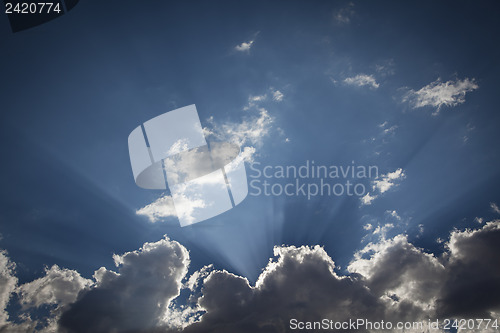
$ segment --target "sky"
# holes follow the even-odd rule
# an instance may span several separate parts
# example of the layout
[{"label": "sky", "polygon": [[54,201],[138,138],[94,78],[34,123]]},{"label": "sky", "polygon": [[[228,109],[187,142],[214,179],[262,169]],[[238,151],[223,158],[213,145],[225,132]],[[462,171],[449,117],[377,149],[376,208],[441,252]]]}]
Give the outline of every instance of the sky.
[{"label": "sky", "polygon": [[[0,332],[284,332],[292,330],[291,321],[314,322],[325,318],[340,322],[362,318],[373,321],[418,322],[440,319],[500,319],[500,172],[498,99],[500,7],[495,1],[122,1],[82,1],[66,14],[33,28],[13,33],[6,15],[0,15],[0,143],[2,151],[0,201]],[[135,185],[126,138],[136,127],[161,114],[195,103],[206,140],[239,144],[246,169],[249,192],[244,201],[221,215],[181,228],[169,190],[148,190]],[[280,176],[279,169],[324,166],[330,171],[355,167],[356,173],[335,177]],[[358,184],[359,194],[311,194],[323,181],[330,185]],[[497,328],[477,326],[470,331],[497,332]],[[264,180],[274,187],[276,193],[264,194]],[[377,171],[369,176],[356,172],[371,167]],[[276,192],[290,184],[291,195]],[[302,183],[310,192],[295,191]],[[370,328],[359,327],[352,331],[371,332]]]}]

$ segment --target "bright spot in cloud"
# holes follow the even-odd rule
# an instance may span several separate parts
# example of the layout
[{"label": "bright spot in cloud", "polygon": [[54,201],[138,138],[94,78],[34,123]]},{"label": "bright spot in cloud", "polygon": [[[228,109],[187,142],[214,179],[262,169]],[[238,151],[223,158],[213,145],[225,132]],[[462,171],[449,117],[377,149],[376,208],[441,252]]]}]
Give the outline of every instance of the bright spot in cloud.
[{"label": "bright spot in cloud", "polygon": [[[372,182],[372,194],[368,193],[364,196],[360,198],[362,205],[369,205],[377,198],[382,194],[386,192],[390,189],[397,185],[397,182],[405,178],[406,176],[402,168],[399,168],[393,172],[388,172],[390,173],[380,175],[377,179]],[[398,215],[394,212],[396,216],[392,215],[392,211],[390,214],[395,217]],[[374,193],[378,191],[378,194]]]},{"label": "bright spot in cloud", "polygon": [[379,88],[379,84],[377,83],[375,78],[373,75],[359,74],[357,76],[345,78],[343,82],[347,85],[360,87],[367,86],[371,88],[371,89],[375,89]]},{"label": "bright spot in cloud", "polygon": [[427,85],[416,91],[412,89],[404,95],[402,101],[404,102],[408,102],[413,109],[429,106],[436,108],[434,115],[438,113],[442,106],[447,106],[451,107],[456,106],[465,102],[465,94],[479,88],[474,79],[465,78],[463,81],[458,79],[442,82],[439,77],[437,80]]},{"label": "bright spot in cloud", "polygon": [[242,43],[236,46],[235,45],[235,50],[241,52],[248,52],[251,48],[254,42],[254,40],[251,40],[247,42],[242,42]]}]

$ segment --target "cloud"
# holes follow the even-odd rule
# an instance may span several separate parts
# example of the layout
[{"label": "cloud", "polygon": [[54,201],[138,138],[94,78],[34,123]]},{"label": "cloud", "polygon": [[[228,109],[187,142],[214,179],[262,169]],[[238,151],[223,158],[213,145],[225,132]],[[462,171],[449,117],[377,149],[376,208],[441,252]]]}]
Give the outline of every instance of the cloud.
[{"label": "cloud", "polygon": [[369,194],[371,193],[367,193],[365,196],[361,197],[361,201],[363,205],[369,205],[371,204],[373,200],[377,198],[377,196],[375,195],[373,196]]},{"label": "cloud", "polygon": [[56,304],[59,306],[65,306],[74,302],[81,291],[89,288],[93,281],[84,278],[77,272],[73,270],[59,268],[57,265],[53,265],[50,269],[46,267],[44,276],[31,282],[24,284],[18,288],[17,292],[19,295],[20,302],[23,308],[39,307],[45,304]]},{"label": "cloud", "polygon": [[397,168],[394,172],[390,172],[386,174],[383,174],[377,177],[372,183],[372,194],[368,193],[364,196],[360,198],[362,205],[369,205],[377,198],[382,194],[388,191],[392,188],[398,185],[398,182],[404,179],[406,176],[402,168]]},{"label": "cloud", "polygon": [[395,219],[399,221],[401,221],[401,217],[398,214],[396,210],[387,210],[386,213],[387,214],[394,218]]},{"label": "cloud", "polygon": [[[31,282],[26,283],[20,286],[17,285],[18,281],[14,274],[15,264],[11,262],[4,251],[0,251],[0,332],[13,332],[17,333],[24,332],[55,332],[59,331],[57,321],[62,313],[67,307],[71,303],[75,301],[81,292],[88,289],[93,281],[83,278],[77,271],[66,269],[62,269],[55,265],[50,268],[46,268],[45,275]],[[20,312],[17,318],[9,318],[5,308],[14,294],[18,295],[15,299],[20,306]],[[32,319],[32,315],[41,309],[47,309],[48,314],[47,317],[40,319]]]},{"label": "cloud", "polygon": [[188,251],[177,242],[165,238],[157,242],[146,243],[138,250],[119,255],[114,255],[114,259],[119,271],[115,272],[102,268],[96,272],[97,286],[89,291],[77,300],[62,316],[60,322],[61,326],[71,332],[101,332],[144,331],[164,324],[161,321],[172,299],[178,296],[182,285],[181,281],[186,274],[190,262]]},{"label": "cloud", "polygon": [[487,317],[492,316],[492,312],[498,313],[500,309],[500,266],[498,266],[500,249],[500,219],[485,224],[481,229],[460,231],[453,231],[447,244],[448,251],[446,255],[448,272],[438,303],[437,316],[468,316],[472,318]]},{"label": "cloud", "polygon": [[375,296],[385,302],[387,307],[395,309],[399,317],[410,319],[416,319],[425,315],[433,313],[438,296],[438,292],[445,277],[445,268],[435,256],[426,253],[412,245],[404,235],[398,235],[388,240],[383,239],[380,243],[371,243],[355,254],[354,259],[348,266],[349,272],[357,273],[363,276],[367,286]]},{"label": "cloud", "polygon": [[383,130],[383,134],[386,135],[390,134],[394,134],[395,130],[399,127],[397,125],[393,125],[393,126],[386,128]]},{"label": "cloud", "polygon": [[0,251],[0,328],[7,323],[9,317],[5,309],[8,303],[12,293],[14,292],[18,281],[17,277],[14,276],[15,264],[7,257],[7,253],[4,251]]},{"label": "cloud", "polygon": [[255,41],[256,40],[251,40],[247,42],[243,42],[240,44],[235,46],[234,50],[241,52],[249,52],[251,48]]},{"label": "cloud", "polygon": [[[289,319],[295,318],[301,321],[319,321],[324,318],[340,322],[352,318],[363,318],[373,321],[417,321],[428,322],[428,319],[443,318],[493,318],[500,308],[500,268],[495,264],[500,258],[500,221],[495,221],[478,230],[453,231],[447,244],[447,250],[440,256],[430,254],[410,243],[407,236],[401,235],[369,244],[355,254],[347,269],[347,275],[337,274],[334,262],[320,246],[308,247],[281,246],[274,249],[275,258],[269,262],[255,285],[251,286],[245,278],[223,271],[214,271],[203,281],[202,296],[198,298],[199,305],[206,311],[201,320],[187,327],[184,332],[246,332],[265,331],[280,332],[289,330]],[[461,278],[462,273],[471,278],[470,282]],[[410,332],[423,332],[425,329],[406,330]],[[484,281],[488,284],[483,287],[480,281]],[[477,268],[482,274],[474,274]],[[371,330],[360,329],[359,333]]]},{"label": "cloud", "polygon": [[337,11],[333,13],[333,18],[336,23],[340,25],[349,24],[353,15],[355,14],[354,7],[354,3],[350,2],[346,5],[346,6]]},{"label": "cloud", "polygon": [[375,77],[373,75],[359,74],[358,75],[344,79],[343,82],[347,85],[360,87],[367,86],[371,88],[371,89],[375,89],[379,88],[379,85],[376,81]]},{"label": "cloud", "polygon": [[456,106],[465,102],[465,94],[479,88],[474,79],[466,78],[462,80],[457,79],[443,82],[438,78],[437,80],[423,87],[417,91],[413,90],[409,90],[402,98],[402,102],[408,102],[413,109],[420,108],[428,106],[436,108],[435,115],[439,112],[442,106],[446,106],[451,107]]},{"label": "cloud", "polygon": [[176,217],[177,213],[171,196],[167,195],[164,195],[151,203],[137,210],[135,214],[145,216],[152,222],[156,222],[159,220],[170,217]]},{"label": "cloud", "polygon": [[206,128],[204,130],[207,135],[214,137],[219,140],[234,143],[242,147],[248,146],[251,147],[259,147],[263,146],[264,138],[269,135],[274,119],[265,108],[259,107],[256,114],[247,115],[241,122],[233,122],[217,123],[212,117],[208,121],[212,127],[210,129]]},{"label": "cloud", "polygon": [[[274,254],[254,285],[250,284],[246,278],[224,271],[215,270],[209,265],[187,277],[190,262],[188,251],[179,243],[165,238],[157,242],[146,243],[138,250],[113,257],[118,268],[116,272],[102,267],[95,272],[92,286],[76,272],[54,266],[46,271],[45,276],[20,287],[25,306],[33,307],[41,304],[57,302],[65,310],[58,321],[52,321],[51,332],[178,332],[252,332],[262,331],[279,332],[288,331],[291,317],[303,321],[319,321],[325,318],[335,321],[344,321],[354,318],[363,318],[370,321],[426,321],[437,318],[495,318],[500,311],[500,220],[494,220],[475,230],[452,231],[442,254],[437,255],[427,252],[411,243],[406,235],[400,234],[388,239],[382,238],[365,246],[355,253],[346,270],[341,273],[331,258],[321,246],[275,246]],[[9,322],[0,332],[34,332],[35,323],[24,317],[25,322],[16,324]],[[7,277],[9,294],[14,290],[17,281],[12,272],[13,265],[4,254],[1,262],[4,268],[10,266],[2,277]],[[371,332],[368,328],[357,332]],[[39,331],[50,332],[43,328]]]},{"label": "cloud", "polygon": [[[169,184],[173,181],[178,184],[177,191],[171,195],[164,194],[152,202],[136,210],[136,214],[147,217],[152,223],[172,217],[178,217],[189,224],[195,220],[194,216],[199,209],[211,206],[213,202],[202,199],[197,190],[202,180],[193,180],[198,177],[205,176],[202,181],[219,178],[213,177],[206,177],[208,173],[203,171],[209,163],[200,163],[200,148],[164,160],[164,164]],[[266,102],[267,94],[249,96],[247,105],[243,108],[245,112],[240,122],[229,121],[223,122],[218,122],[211,116],[207,121],[209,126],[202,128],[208,141],[228,142],[238,145],[241,149],[241,162],[253,162],[257,149],[263,146],[265,139],[270,135],[273,123],[275,119],[260,103]],[[179,152],[186,143],[179,141],[174,146],[174,152]],[[282,100],[283,94],[276,90],[271,90],[273,94],[273,99],[277,101],[275,97]],[[180,184],[182,178],[190,181],[189,186]],[[284,131],[280,129],[280,135],[284,135]],[[210,152],[214,152],[213,145]],[[180,186],[185,186],[182,191]]]},{"label": "cloud", "polygon": [[273,96],[273,100],[279,102],[281,102],[283,100],[284,96],[284,94],[278,90],[276,90],[272,92]]},{"label": "cloud", "polygon": [[490,203],[490,207],[496,214],[500,214],[500,209],[496,203],[492,202]]},{"label": "cloud", "polygon": [[346,320],[353,317],[369,318],[373,320],[384,316],[382,303],[376,299],[358,278],[338,275],[335,271],[335,264],[321,246],[307,247],[283,246],[274,248],[275,260],[271,260],[260,276],[254,287],[245,278],[223,271],[214,271],[203,282],[202,296],[198,302],[206,311],[201,321],[186,328],[184,332],[280,332],[289,331],[289,319],[294,318],[313,321],[327,318],[337,320]]},{"label": "cloud", "polygon": [[381,194],[384,193],[396,185],[396,181],[403,179],[404,179],[405,175],[405,174],[402,168],[399,168],[393,172],[390,172],[384,175],[384,174],[379,177],[381,179],[377,179],[373,181],[373,190],[377,189]]}]

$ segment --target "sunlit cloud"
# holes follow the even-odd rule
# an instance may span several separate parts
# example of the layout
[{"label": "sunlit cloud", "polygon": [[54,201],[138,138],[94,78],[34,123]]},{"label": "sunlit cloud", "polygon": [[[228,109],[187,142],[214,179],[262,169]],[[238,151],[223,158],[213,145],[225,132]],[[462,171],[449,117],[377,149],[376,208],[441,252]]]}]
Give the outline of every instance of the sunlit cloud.
[{"label": "sunlit cloud", "polygon": [[496,203],[492,202],[490,203],[490,207],[496,214],[500,214],[500,209],[498,205]]},{"label": "sunlit cloud", "polygon": [[362,205],[369,205],[377,198],[381,195],[388,191],[392,188],[398,185],[398,182],[402,180],[406,177],[405,173],[402,168],[399,168],[393,172],[390,172],[386,174],[383,174],[378,177],[372,183],[372,193],[368,193],[364,196],[360,198]]},{"label": "sunlit cloud", "polygon": [[15,265],[8,257],[6,251],[0,251],[0,328],[7,323],[9,318],[8,314],[5,309],[8,303],[12,293],[14,292],[18,281],[17,277],[15,275]]},{"label": "sunlit cloud", "polygon": [[459,79],[442,82],[439,77],[437,80],[427,85],[416,91],[412,89],[405,94],[402,99],[403,102],[408,102],[413,109],[420,108],[428,106],[436,108],[434,114],[437,114],[443,106],[453,107],[465,103],[465,94],[479,88],[478,84],[476,83],[475,79],[466,78],[462,80]]},{"label": "sunlit cloud", "polygon": [[373,75],[359,74],[358,75],[344,79],[343,82],[347,85],[360,87],[367,86],[372,89],[376,89],[380,87]]},{"label": "sunlit cloud", "polygon": [[273,100],[279,102],[283,101],[284,95],[281,91],[277,90],[276,90],[272,92],[273,96]]},{"label": "sunlit cloud", "polygon": [[260,32],[256,32],[250,40],[243,42],[239,44],[234,47],[234,50],[238,52],[249,53],[250,50],[254,44],[256,39]]},{"label": "sunlit cloud", "polygon": [[[176,241],[165,238],[157,242],[145,243],[140,249],[113,256],[117,271],[102,267],[95,272],[93,281],[83,278],[78,272],[54,266],[46,271],[43,277],[19,286],[13,270],[14,265],[4,252],[0,257],[1,279],[8,282],[7,294],[3,293],[3,331],[21,333],[33,332],[36,326],[39,332],[78,331],[174,331],[182,329],[187,333],[213,331],[256,332],[264,322],[270,328],[279,329],[288,318],[301,318],[312,321],[323,318],[341,321],[357,316],[371,320],[428,322],[429,318],[468,317],[480,312],[486,317],[494,316],[500,304],[495,284],[500,277],[500,269],[496,263],[500,260],[498,252],[490,250],[500,242],[500,220],[494,220],[475,230],[453,230],[444,244],[445,252],[440,256],[429,253],[411,243],[406,235],[400,234],[386,239],[386,232],[393,226],[386,224],[374,230],[383,236],[355,252],[344,273],[339,273],[334,261],[321,246],[275,246],[273,255],[253,286],[246,278],[223,270],[216,270],[210,264],[187,276],[190,260],[188,250]],[[59,311],[51,311],[49,317],[41,321],[26,315],[19,317],[16,323],[11,322],[5,307],[16,289],[20,296],[15,302],[20,303],[25,314],[42,306],[51,305]],[[468,282],[457,280],[455,276],[464,276]],[[372,225],[366,224],[364,230],[372,230]],[[306,309],[296,304],[307,304]],[[136,311],[139,304],[142,311]]]},{"label": "sunlit cloud", "polygon": [[373,183],[373,190],[377,189],[381,194],[384,193],[393,187],[397,185],[396,181],[403,179],[405,176],[403,169],[399,168],[393,172],[390,172],[386,174],[381,175],[378,180],[374,180]]}]

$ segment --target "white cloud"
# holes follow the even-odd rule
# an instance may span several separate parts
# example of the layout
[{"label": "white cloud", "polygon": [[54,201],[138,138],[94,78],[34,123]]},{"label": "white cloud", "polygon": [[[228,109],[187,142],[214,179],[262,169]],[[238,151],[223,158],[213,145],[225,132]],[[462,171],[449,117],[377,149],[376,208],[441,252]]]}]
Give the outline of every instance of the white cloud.
[{"label": "white cloud", "polygon": [[266,101],[267,97],[267,94],[263,94],[265,95],[258,95],[252,96],[254,95],[249,96],[247,105],[243,107],[244,112],[245,111],[258,107],[259,103],[262,102]]},{"label": "white cloud", "polygon": [[397,125],[393,125],[393,126],[384,129],[383,132],[384,135],[393,134],[396,130],[398,127]]},{"label": "white cloud", "polygon": [[254,42],[254,40],[251,40],[247,42],[243,42],[240,44],[235,46],[235,50],[241,52],[249,52]]},{"label": "white cloud", "polygon": [[447,106],[452,107],[464,103],[466,93],[470,92],[479,88],[474,79],[470,79],[466,78],[462,80],[457,79],[443,82],[438,78],[437,80],[423,87],[417,91],[413,90],[408,91],[403,97],[402,102],[408,102],[412,108],[419,108],[429,106],[436,108],[435,114],[438,113],[442,106]]},{"label": "white cloud", "polygon": [[211,135],[220,140],[234,143],[242,147],[246,146],[257,147],[262,147],[264,139],[270,132],[274,119],[265,108],[259,107],[257,115],[247,115],[241,122],[235,123],[237,122],[216,123],[213,119],[209,119],[209,123],[212,125],[210,129],[206,128],[204,130],[207,135]]},{"label": "white cloud", "polygon": [[372,183],[372,193],[368,193],[364,196],[360,198],[362,205],[369,205],[377,198],[382,194],[386,192],[395,186],[397,186],[397,182],[398,182],[405,178],[406,176],[402,168],[399,168],[393,172],[390,172],[386,174],[383,174],[378,177]]},{"label": "white cloud", "polygon": [[[369,320],[400,321],[419,321],[428,322],[428,319],[456,317],[461,318],[477,315],[491,318],[500,308],[499,292],[496,282],[500,277],[500,268],[493,263],[500,258],[496,251],[487,256],[479,251],[478,247],[486,250],[500,241],[500,222],[476,231],[455,231],[450,236],[450,240],[457,248],[447,252],[441,257],[430,254],[410,243],[404,234],[369,244],[355,254],[348,267],[349,275],[339,275],[331,258],[320,246],[308,247],[281,246],[274,249],[276,259],[270,261],[253,287],[245,278],[223,271],[213,271],[203,282],[203,296],[198,298],[198,305],[207,311],[200,321],[186,328],[184,332],[226,331],[249,332],[262,331],[287,331],[290,318],[298,318],[302,321],[318,321],[325,317],[339,322],[351,318],[364,318]],[[489,269],[491,276],[476,276],[473,284],[456,277],[465,273],[475,277],[474,269]],[[484,289],[478,279],[485,279],[489,286]],[[479,256],[483,256],[476,267],[473,263]],[[404,330],[410,332],[421,332],[425,329]],[[458,258],[457,251],[466,256]],[[486,239],[488,244],[482,245]]]},{"label": "white cloud", "polygon": [[[439,297],[438,293],[445,275],[445,268],[436,257],[425,253],[408,242],[407,236],[399,235],[389,240],[383,239],[378,243],[371,243],[355,254],[354,259],[348,266],[348,271],[360,274],[367,279],[367,285],[376,296],[393,306],[410,307],[417,316],[435,308],[435,303]],[[392,300],[397,299],[397,304]]]},{"label": "white cloud", "polygon": [[24,284],[18,288],[17,292],[20,298],[20,302],[23,306],[23,308],[38,307],[44,304],[56,304],[59,306],[65,306],[74,302],[81,291],[90,287],[92,281],[84,278],[77,272],[73,270],[59,268],[57,265],[53,265],[50,269],[46,267],[44,276],[31,282]]},{"label": "white cloud", "polygon": [[394,224],[392,223],[386,223],[385,225],[381,226],[380,225],[376,227],[372,234],[373,235],[379,236],[381,239],[385,239],[389,231],[394,228]]},{"label": "white cloud", "polygon": [[358,75],[344,79],[343,82],[348,85],[361,87],[364,86],[368,86],[372,89],[376,89],[379,88],[379,84],[377,83],[375,78],[373,75],[359,74]]},{"label": "white cloud", "polygon": [[[212,266],[204,267],[190,276],[186,276],[190,262],[188,251],[180,244],[167,238],[151,243],[146,243],[138,250],[114,256],[117,273],[102,267],[94,273],[95,282],[92,286],[76,272],[55,267],[46,270],[46,276],[20,287],[28,297],[22,296],[27,307],[41,305],[45,297],[48,303],[66,304],[59,321],[52,318],[42,332],[114,332],[122,331],[155,332],[222,332],[286,331],[291,317],[306,321],[318,321],[326,317],[337,322],[361,317],[371,321],[416,321],[440,318],[492,318],[500,312],[499,266],[500,220],[494,220],[476,230],[452,231],[441,256],[428,253],[412,244],[405,235],[397,235],[390,239],[381,238],[376,242],[370,243],[355,253],[344,274],[338,272],[333,260],[321,246],[276,246],[273,256],[253,286],[243,277],[224,271],[214,271]],[[0,332],[33,332],[37,323],[24,316],[19,324],[9,323]],[[3,254],[2,267],[9,267],[6,275],[11,293],[17,282],[7,257]],[[63,293],[68,285],[69,294]],[[75,299],[76,292],[83,293]]]},{"label": "white cloud", "polygon": [[384,175],[381,175],[377,181],[377,179],[373,181],[373,190],[377,189],[381,194],[384,193],[393,187],[397,185],[396,182],[397,181],[405,178],[405,174],[402,168],[399,168],[393,172],[390,172]]},{"label": "white cloud", "polygon": [[[251,95],[248,99],[249,104],[244,108],[245,112],[241,122],[227,122],[219,123],[212,117],[208,118],[209,127],[203,128],[204,133],[209,141],[229,142],[238,145],[241,149],[241,161],[252,162],[258,147],[262,147],[266,138],[270,133],[274,119],[265,108],[259,105],[267,99],[267,94],[262,95]],[[153,223],[171,217],[178,217],[187,222],[194,221],[194,212],[201,208],[205,208],[213,203],[203,200],[193,191],[177,191],[174,196],[164,195],[136,211],[138,215],[146,216]],[[165,168],[170,185],[171,180],[177,183],[182,179],[192,179],[194,174],[207,175],[199,170],[196,166],[205,167],[205,163],[198,163],[199,154],[195,151],[183,153],[179,156],[165,160]],[[180,151],[185,143],[180,141],[175,144],[176,151]],[[193,186],[200,184],[192,180]],[[284,131],[280,129],[280,134],[284,136]]]},{"label": "white cloud", "polygon": [[490,203],[490,207],[495,213],[500,214],[500,209],[496,203],[492,202]]},{"label": "white cloud", "polygon": [[273,100],[279,102],[281,102],[283,99],[284,98],[284,94],[278,90],[274,90],[276,91],[273,91]]},{"label": "white cloud", "polygon": [[0,251],[0,329],[8,322],[9,317],[5,309],[10,299],[11,295],[15,290],[18,280],[14,274],[15,268],[15,264],[7,257],[7,253],[4,251]]},{"label": "white cloud", "polygon": [[[17,285],[18,281],[14,274],[15,264],[9,260],[5,251],[0,251],[0,332],[10,332],[14,333],[29,332],[35,332],[46,333],[59,332],[57,323],[60,316],[67,306],[76,300],[80,292],[89,288],[93,281],[83,278],[77,271],[66,269],[62,269],[55,265],[50,268],[46,268],[44,276],[33,281],[24,284],[20,286]],[[22,306],[17,318],[9,318],[5,308],[14,293],[18,296],[15,300]],[[35,320],[31,319],[31,313],[42,307],[49,305],[50,309],[48,316],[40,320]]]},{"label": "white cloud", "polygon": [[391,216],[400,222],[401,218],[398,214],[396,210],[387,210],[386,213],[387,214]]},{"label": "white cloud", "polygon": [[171,196],[164,195],[151,203],[143,207],[136,211],[136,214],[146,216],[151,222],[155,222],[163,218],[176,217],[177,213]]},{"label": "white cloud", "polygon": [[373,196],[369,194],[371,193],[367,193],[365,196],[361,197],[361,201],[363,205],[369,205],[371,204],[373,200],[377,198],[377,196],[375,195]]}]

